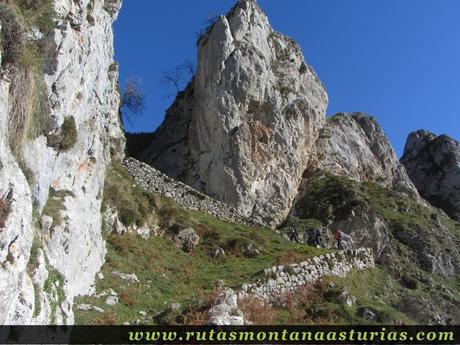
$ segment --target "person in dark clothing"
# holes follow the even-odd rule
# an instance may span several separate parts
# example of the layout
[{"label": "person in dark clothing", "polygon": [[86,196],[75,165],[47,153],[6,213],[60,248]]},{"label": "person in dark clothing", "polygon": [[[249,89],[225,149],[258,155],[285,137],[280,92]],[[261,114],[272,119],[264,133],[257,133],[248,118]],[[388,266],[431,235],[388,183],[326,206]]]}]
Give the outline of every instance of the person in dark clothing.
[{"label": "person in dark clothing", "polygon": [[298,243],[299,242],[298,238],[298,234],[295,228],[292,226],[290,229],[290,241],[294,241]]},{"label": "person in dark clothing", "polygon": [[314,245],[317,246],[321,246],[322,244],[322,238],[321,229],[319,228],[315,228],[314,231]]},{"label": "person in dark clothing", "polygon": [[341,234],[340,230],[336,230],[335,234],[335,238],[337,242],[337,247],[339,250],[343,250],[342,241],[342,232]]}]

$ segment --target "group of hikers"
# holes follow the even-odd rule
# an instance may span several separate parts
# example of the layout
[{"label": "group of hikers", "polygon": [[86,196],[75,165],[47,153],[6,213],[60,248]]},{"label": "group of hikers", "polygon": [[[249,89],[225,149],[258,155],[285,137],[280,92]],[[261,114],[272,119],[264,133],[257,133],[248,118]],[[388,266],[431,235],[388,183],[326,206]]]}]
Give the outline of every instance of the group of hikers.
[{"label": "group of hikers", "polygon": [[[321,228],[317,227],[313,230],[313,245],[319,247],[323,246],[322,235],[322,233]],[[341,231],[337,229],[334,234],[334,239],[335,239],[337,243],[337,247],[339,250],[343,250],[342,239],[342,233]],[[290,236],[289,236],[291,241],[300,242],[298,238],[298,234],[296,228],[293,226],[291,226],[290,231]]]}]

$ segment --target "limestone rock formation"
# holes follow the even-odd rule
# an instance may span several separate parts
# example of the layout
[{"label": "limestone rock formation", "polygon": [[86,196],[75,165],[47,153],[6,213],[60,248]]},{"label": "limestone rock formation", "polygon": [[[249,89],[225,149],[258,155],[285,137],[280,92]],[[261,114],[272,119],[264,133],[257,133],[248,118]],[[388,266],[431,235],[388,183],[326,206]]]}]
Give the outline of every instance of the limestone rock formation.
[{"label": "limestone rock formation", "polygon": [[176,178],[205,193],[236,208],[242,215],[272,226],[278,225],[289,212],[302,174],[309,159],[320,128],[324,123],[328,98],[323,86],[311,67],[306,64],[300,48],[292,39],[273,31],[266,16],[254,0],[242,0],[226,15],[219,18],[198,41],[198,65],[195,77],[186,89],[180,93],[170,109],[162,126],[158,129],[150,146],[142,155],[142,159],[172,177]]},{"label": "limestone rock formation", "polygon": [[404,154],[401,161],[406,168],[409,175],[422,196],[426,199],[433,205],[444,210],[451,218],[460,222],[460,143],[447,135],[438,136],[430,132],[424,130],[420,130],[410,134],[405,145]]},{"label": "limestone rock formation", "polygon": [[[40,47],[44,68],[44,76],[39,71],[29,72],[26,67],[11,68],[5,60],[1,67],[0,94],[0,198],[11,190],[12,196],[11,209],[0,235],[0,324],[12,324],[73,323],[73,297],[91,292],[95,276],[104,262],[105,246],[101,232],[101,200],[106,168],[111,158],[111,147],[120,152],[124,141],[118,118],[119,99],[117,89],[118,70],[113,60],[113,47],[112,26],[121,4],[119,0],[94,1],[90,0],[56,0],[50,5],[54,7],[53,29],[44,32],[32,27],[32,34],[27,31],[27,38]],[[31,100],[38,85],[31,82],[31,75],[43,79],[39,91],[46,95],[41,111],[47,123],[40,133],[28,137],[16,147],[12,147],[12,138],[19,135],[15,126],[22,116],[28,120],[37,122],[36,112],[29,112],[27,106],[19,107],[30,94]],[[41,226],[36,218],[46,214]],[[21,82],[20,76],[25,76],[29,82]]]},{"label": "limestone rock formation", "polygon": [[348,176],[359,182],[373,181],[413,196],[417,196],[417,191],[402,165],[399,161],[387,137],[374,117],[361,113],[339,113],[328,119],[326,124],[321,130],[319,138],[316,144],[316,156],[309,166],[315,170],[321,170],[336,175]]}]

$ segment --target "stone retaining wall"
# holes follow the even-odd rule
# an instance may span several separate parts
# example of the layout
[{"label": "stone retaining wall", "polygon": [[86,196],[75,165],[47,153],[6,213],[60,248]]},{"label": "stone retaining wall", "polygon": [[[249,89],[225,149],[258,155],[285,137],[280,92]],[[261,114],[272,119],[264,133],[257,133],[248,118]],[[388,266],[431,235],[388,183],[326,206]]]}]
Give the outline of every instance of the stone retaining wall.
[{"label": "stone retaining wall", "polygon": [[334,253],[330,253],[313,258],[305,262],[282,266],[276,266],[264,270],[262,278],[255,283],[243,285],[239,294],[240,299],[251,295],[260,298],[269,303],[278,303],[282,302],[282,296],[288,293],[293,292],[300,287],[313,282],[325,276],[332,276],[345,277],[351,270],[361,270],[375,266],[372,250],[368,248],[360,248],[353,250],[339,251]]}]

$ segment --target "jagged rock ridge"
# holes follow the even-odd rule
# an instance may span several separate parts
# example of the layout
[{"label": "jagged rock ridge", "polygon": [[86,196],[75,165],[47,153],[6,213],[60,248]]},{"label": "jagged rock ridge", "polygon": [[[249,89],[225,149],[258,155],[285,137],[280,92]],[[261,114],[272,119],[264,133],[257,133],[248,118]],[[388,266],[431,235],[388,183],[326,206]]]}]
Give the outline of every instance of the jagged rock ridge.
[{"label": "jagged rock ridge", "polygon": [[297,187],[310,156],[320,128],[325,120],[325,111],[328,101],[325,90],[311,67],[306,64],[299,46],[291,39],[272,30],[266,16],[254,0],[240,0],[227,16],[221,16],[217,21],[199,41],[198,52],[198,65],[196,75],[185,91],[181,92],[168,112],[164,123],[157,131],[149,148],[142,155],[143,159],[160,170],[211,196],[236,208],[242,215],[273,226],[278,225],[289,212]]},{"label": "jagged rock ridge", "polygon": [[404,154],[401,161],[422,196],[435,206],[441,208],[452,218],[460,222],[460,143],[447,135],[442,135],[438,136],[430,132],[424,130],[420,130],[410,134],[405,145]]}]

